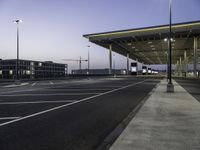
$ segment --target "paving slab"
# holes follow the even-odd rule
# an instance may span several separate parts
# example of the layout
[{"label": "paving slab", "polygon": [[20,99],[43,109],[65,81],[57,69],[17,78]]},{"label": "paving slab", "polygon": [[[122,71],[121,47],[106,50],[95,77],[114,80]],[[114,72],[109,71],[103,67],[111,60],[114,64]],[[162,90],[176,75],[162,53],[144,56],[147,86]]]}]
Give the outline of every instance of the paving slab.
[{"label": "paving slab", "polygon": [[145,103],[123,132],[111,147],[110,150],[200,150],[200,103],[184,89],[177,83],[173,80],[175,91],[174,93],[166,93],[166,87],[167,83],[166,80],[162,80],[154,92]]}]

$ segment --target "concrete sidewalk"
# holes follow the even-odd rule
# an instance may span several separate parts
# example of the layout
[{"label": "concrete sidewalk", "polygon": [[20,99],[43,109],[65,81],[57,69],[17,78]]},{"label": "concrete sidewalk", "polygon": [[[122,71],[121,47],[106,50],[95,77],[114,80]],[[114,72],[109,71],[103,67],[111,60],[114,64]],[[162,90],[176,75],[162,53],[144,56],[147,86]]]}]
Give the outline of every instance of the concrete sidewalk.
[{"label": "concrete sidewalk", "polygon": [[155,91],[149,98],[142,107],[123,132],[120,136],[111,147],[110,150],[200,150],[200,103],[185,90],[174,81],[173,81],[175,88],[175,93],[166,93],[166,80],[162,80],[158,86]]}]

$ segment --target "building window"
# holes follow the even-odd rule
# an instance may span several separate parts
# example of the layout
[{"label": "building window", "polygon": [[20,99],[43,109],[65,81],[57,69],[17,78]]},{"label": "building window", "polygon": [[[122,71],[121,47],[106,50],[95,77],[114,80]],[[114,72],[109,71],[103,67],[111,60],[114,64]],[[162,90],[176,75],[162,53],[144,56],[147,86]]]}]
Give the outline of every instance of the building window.
[{"label": "building window", "polygon": [[9,70],[9,74],[12,75],[13,74],[13,70]]},{"label": "building window", "polygon": [[34,66],[34,62],[31,62],[31,66]]},{"label": "building window", "polygon": [[26,74],[29,75],[31,74],[30,70],[26,70]]}]

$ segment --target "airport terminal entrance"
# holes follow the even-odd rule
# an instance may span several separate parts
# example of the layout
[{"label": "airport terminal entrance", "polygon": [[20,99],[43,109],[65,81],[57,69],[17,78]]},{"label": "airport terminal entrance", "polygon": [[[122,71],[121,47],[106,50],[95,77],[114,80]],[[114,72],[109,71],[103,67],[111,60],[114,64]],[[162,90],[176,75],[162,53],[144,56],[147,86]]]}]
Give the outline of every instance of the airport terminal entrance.
[{"label": "airport terminal entrance", "polygon": [[154,26],[150,27],[125,30],[100,33],[88,34],[83,36],[89,39],[89,41],[105,48],[109,50],[109,56],[108,58],[110,63],[109,66],[110,74],[112,71],[112,51],[121,54],[127,58],[127,71],[134,75],[141,71],[143,75],[151,72],[156,72],[156,70],[150,70],[146,69],[145,73],[143,69],[134,71],[138,67],[132,66],[129,69],[129,58],[135,60],[139,63],[143,64],[143,66],[154,65],[164,65],[168,64],[168,46],[169,40],[171,40],[172,46],[172,60],[173,70],[172,72],[173,76],[183,76],[184,72],[185,76],[189,76],[198,77],[198,67],[200,60],[200,21],[191,22],[175,24],[172,25],[172,37],[173,38],[169,39],[169,25]]}]

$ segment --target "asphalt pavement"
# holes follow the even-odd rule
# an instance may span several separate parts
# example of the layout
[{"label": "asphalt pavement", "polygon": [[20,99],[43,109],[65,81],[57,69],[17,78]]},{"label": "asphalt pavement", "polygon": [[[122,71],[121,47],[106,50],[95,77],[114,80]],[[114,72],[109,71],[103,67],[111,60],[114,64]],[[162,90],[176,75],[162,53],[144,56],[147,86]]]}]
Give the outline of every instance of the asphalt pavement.
[{"label": "asphalt pavement", "polygon": [[73,81],[56,81],[34,82],[22,87],[7,88],[2,86],[0,90],[0,150],[93,150],[99,147],[110,134],[141,102],[157,84],[161,80],[157,79],[129,78],[113,78],[108,79],[88,79]]},{"label": "asphalt pavement", "polygon": [[186,90],[195,98],[200,102],[200,79],[188,79],[184,78],[186,79],[176,79],[177,82]]}]

